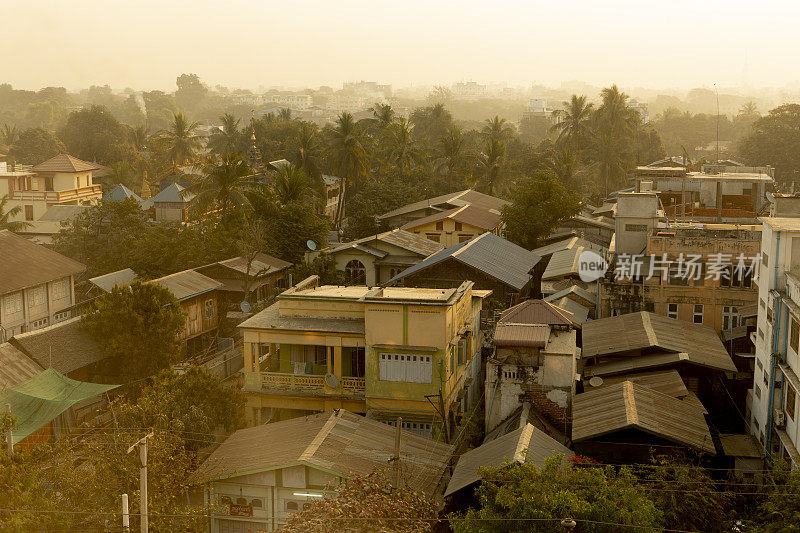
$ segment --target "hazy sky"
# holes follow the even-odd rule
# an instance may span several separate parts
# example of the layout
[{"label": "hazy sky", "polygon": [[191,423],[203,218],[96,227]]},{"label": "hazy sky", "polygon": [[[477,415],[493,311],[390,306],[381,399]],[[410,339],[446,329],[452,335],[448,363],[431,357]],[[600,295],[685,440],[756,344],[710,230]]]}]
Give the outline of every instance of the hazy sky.
[{"label": "hazy sky", "polygon": [[650,1],[443,1],[259,0],[135,0],[0,0],[3,36],[0,57],[0,81],[31,90],[51,84],[71,89],[106,83],[119,90],[126,87],[174,90],[176,76],[184,72],[196,72],[204,82],[232,87],[340,85],[342,81],[366,79],[406,86],[410,84],[447,84],[462,80],[506,81],[513,86],[535,83],[557,86],[563,80],[581,80],[598,85],[616,82],[626,87],[668,88],[742,85],[747,62],[747,81],[753,86],[780,86],[798,79],[800,1],[745,2],[736,0]]}]

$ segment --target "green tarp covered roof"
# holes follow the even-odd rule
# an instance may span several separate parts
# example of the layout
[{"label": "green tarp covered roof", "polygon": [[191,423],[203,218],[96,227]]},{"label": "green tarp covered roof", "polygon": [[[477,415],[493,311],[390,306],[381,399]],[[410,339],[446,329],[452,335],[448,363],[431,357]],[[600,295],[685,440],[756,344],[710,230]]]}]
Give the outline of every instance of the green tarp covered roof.
[{"label": "green tarp covered roof", "polygon": [[15,445],[52,421],[59,415],[78,403],[97,396],[107,391],[117,388],[120,385],[109,385],[81,382],[68,378],[54,369],[50,368],[28,380],[0,391],[0,408],[4,408],[5,404],[11,404],[11,414],[17,418],[18,423],[13,432],[13,442]]}]

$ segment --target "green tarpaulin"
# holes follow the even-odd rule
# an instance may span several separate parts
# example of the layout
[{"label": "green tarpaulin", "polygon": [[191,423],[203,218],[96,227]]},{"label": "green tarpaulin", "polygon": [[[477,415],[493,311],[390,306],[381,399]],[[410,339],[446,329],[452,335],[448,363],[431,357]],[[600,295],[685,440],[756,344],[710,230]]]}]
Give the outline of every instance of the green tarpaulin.
[{"label": "green tarpaulin", "polygon": [[16,444],[46,425],[75,404],[94,397],[120,386],[90,383],[73,380],[50,368],[30,379],[17,385],[0,391],[0,409],[4,409],[5,404],[10,404],[12,415],[17,418],[18,423],[13,432],[13,442]]}]

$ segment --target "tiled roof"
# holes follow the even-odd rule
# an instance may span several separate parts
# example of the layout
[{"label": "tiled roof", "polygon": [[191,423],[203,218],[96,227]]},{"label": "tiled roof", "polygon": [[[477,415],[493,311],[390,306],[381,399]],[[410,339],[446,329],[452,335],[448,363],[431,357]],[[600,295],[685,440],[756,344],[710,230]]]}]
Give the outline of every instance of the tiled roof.
[{"label": "tiled roof", "polygon": [[488,231],[494,230],[501,224],[502,220],[500,213],[495,210],[489,210],[473,205],[467,205],[437,213],[415,220],[404,225],[400,229],[409,230],[427,224],[440,221],[445,219],[449,219]]},{"label": "tiled roof", "polygon": [[552,325],[564,325],[568,326],[572,325],[571,313],[560,308],[553,304],[543,300],[529,299],[503,311],[498,322],[505,323],[539,324]]},{"label": "tiled roof", "polygon": [[98,165],[81,160],[67,154],[60,154],[34,166],[32,170],[38,173],[70,173],[96,170],[100,168]]},{"label": "tiled roof", "polygon": [[[340,409],[239,430],[231,436],[200,466],[190,480],[195,483],[224,479],[301,464],[331,472],[343,477],[351,474],[368,475],[378,468],[385,467],[394,454],[396,429],[386,424]],[[408,474],[403,478],[411,489],[431,494],[440,480],[452,453],[452,446],[403,430],[400,442],[400,468]]]},{"label": "tiled roof", "polygon": [[480,271],[489,276],[519,291],[532,280],[530,272],[540,259],[539,255],[518,246],[492,233],[485,233],[471,239],[435,253],[419,263],[406,269],[383,285],[389,285],[418,272],[450,259],[454,260]]},{"label": "tiled roof", "polygon": [[176,183],[172,183],[166,187],[155,196],[150,199],[150,202],[155,203],[187,203],[196,196],[187,190],[186,188]]},{"label": "tiled roof", "polygon": [[9,342],[15,347],[37,362],[43,368],[54,368],[64,375],[102,360],[106,356],[99,344],[92,339],[81,327],[80,318],[75,318],[70,320],[58,323],[45,328],[17,335],[11,338]]},{"label": "tiled roof", "polygon": [[32,242],[7,230],[0,230],[0,251],[2,258],[0,281],[0,295],[5,294],[83,272],[86,269],[84,265],[45,247]]}]

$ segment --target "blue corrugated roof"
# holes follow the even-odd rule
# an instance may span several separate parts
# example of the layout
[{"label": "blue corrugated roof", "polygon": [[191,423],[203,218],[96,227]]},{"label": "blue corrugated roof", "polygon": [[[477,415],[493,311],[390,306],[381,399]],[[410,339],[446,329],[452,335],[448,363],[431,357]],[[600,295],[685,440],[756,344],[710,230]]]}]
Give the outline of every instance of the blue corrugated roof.
[{"label": "blue corrugated roof", "polygon": [[484,233],[469,240],[435,253],[419,263],[406,269],[383,285],[389,285],[408,276],[438,264],[451,258],[486,274],[518,290],[522,289],[531,280],[530,271],[542,258],[538,255],[491,233]]},{"label": "blue corrugated roof", "polygon": [[108,193],[103,197],[104,200],[116,202],[123,201],[128,198],[134,198],[138,202],[142,203],[142,198],[137,195],[131,190],[121,183],[116,186]]}]

